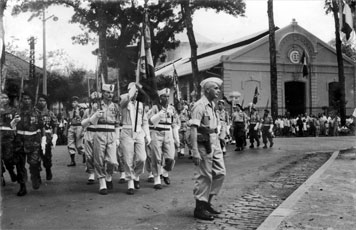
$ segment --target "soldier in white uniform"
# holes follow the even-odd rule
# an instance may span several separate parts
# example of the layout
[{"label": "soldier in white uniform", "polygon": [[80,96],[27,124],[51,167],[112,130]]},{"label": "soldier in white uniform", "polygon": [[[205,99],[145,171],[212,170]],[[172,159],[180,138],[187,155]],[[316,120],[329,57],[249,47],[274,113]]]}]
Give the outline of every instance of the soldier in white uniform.
[{"label": "soldier in white uniform", "polygon": [[214,104],[213,100],[219,96],[220,92],[220,88],[222,84],[222,80],[218,78],[213,77],[203,80],[201,83],[202,90],[204,94],[194,105],[192,109],[191,124],[191,136],[193,161],[197,168],[196,180],[194,190],[194,195],[196,202],[196,207],[194,211],[194,217],[199,219],[208,220],[213,220],[215,215],[221,212],[215,209],[214,209],[211,203],[213,196],[218,194],[223,184],[226,172],[223,155],[220,144],[218,134],[219,118],[214,109]]},{"label": "soldier in white uniform", "polygon": [[120,149],[123,155],[124,161],[126,179],[128,182],[128,186],[127,195],[134,195],[134,189],[140,189],[139,177],[144,171],[146,158],[145,143],[145,137],[148,145],[151,141],[150,135],[149,133],[147,116],[144,112],[144,104],[136,100],[138,93],[138,89],[135,83],[130,83],[128,87],[129,92],[120,96],[120,106],[122,110],[122,114],[121,121],[122,127],[120,141],[121,142]]},{"label": "soldier in white uniform", "polygon": [[71,163],[67,165],[69,167],[76,166],[75,158],[75,154],[78,153],[78,154],[83,156],[83,162],[85,158],[84,151],[84,147],[83,143],[84,131],[81,125],[82,117],[85,113],[81,114],[81,113],[78,101],[80,99],[76,96],[72,96],[72,110],[68,111],[69,129],[68,128],[67,141],[67,145],[71,160]]},{"label": "soldier in white uniform", "polygon": [[[116,151],[119,144],[119,109],[118,105],[112,102],[113,94],[115,86],[111,84],[102,84],[102,99],[99,103],[99,108],[91,117],[88,122],[91,124],[95,125],[95,133],[93,137],[93,147],[94,165],[95,173],[99,181],[99,194],[106,195],[108,190],[112,190],[113,188],[112,175],[114,171],[114,168],[118,167],[117,155]],[[89,124],[82,124],[85,126]]]},{"label": "soldier in white uniform", "polygon": [[175,147],[179,147],[179,136],[178,132],[179,128],[179,119],[174,107],[168,104],[170,89],[166,88],[158,91],[160,99],[160,105],[154,105],[149,112],[148,116],[150,128],[150,132],[152,140],[150,145],[152,156],[152,172],[154,176],[154,189],[162,189],[160,176],[162,175],[164,182],[168,185],[170,184],[170,180],[168,172],[172,170],[174,166],[175,162],[174,158],[175,154]]},{"label": "soldier in white uniform", "polygon": [[96,127],[95,125],[90,123],[90,119],[93,114],[98,110],[98,102],[99,102],[101,98],[101,94],[98,92],[93,92],[90,97],[90,107],[85,110],[81,124],[85,130],[84,139],[84,148],[86,160],[86,171],[89,175],[87,184],[93,184],[95,180],[94,161],[93,151],[94,145],[94,139],[93,139],[96,131]]}]

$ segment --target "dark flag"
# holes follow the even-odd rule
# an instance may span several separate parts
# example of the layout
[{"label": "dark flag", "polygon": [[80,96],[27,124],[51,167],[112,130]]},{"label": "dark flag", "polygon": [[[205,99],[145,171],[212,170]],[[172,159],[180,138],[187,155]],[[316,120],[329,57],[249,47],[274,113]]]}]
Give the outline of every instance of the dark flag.
[{"label": "dark flag", "polygon": [[174,95],[174,105],[179,105],[177,104],[181,101],[181,97],[179,89],[178,76],[177,72],[173,64],[174,71],[173,72],[173,80],[174,92],[175,90]]},{"label": "dark flag", "polygon": [[254,95],[252,103],[255,104],[257,104],[258,100],[259,93],[258,88],[257,86],[256,86]]},{"label": "dark flag", "polygon": [[307,60],[304,50],[301,58],[300,61],[301,64],[303,64],[302,71],[303,77],[307,77],[308,75],[308,69]]},{"label": "dark flag", "polygon": [[154,102],[158,100],[157,87],[157,83],[156,83],[154,66],[151,51],[151,40],[147,8],[145,14],[145,19],[143,25],[140,43],[139,44],[140,47],[139,52],[139,58],[137,64],[136,79],[136,83],[139,83],[143,88],[139,91],[144,94],[147,92],[148,98],[144,95],[138,95],[138,100],[148,102]]}]

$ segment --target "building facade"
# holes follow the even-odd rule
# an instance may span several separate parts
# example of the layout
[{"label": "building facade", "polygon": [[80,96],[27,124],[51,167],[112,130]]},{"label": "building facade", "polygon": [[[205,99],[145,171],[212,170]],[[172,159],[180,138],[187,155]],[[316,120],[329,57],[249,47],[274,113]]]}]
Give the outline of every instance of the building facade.
[{"label": "building facade", "polygon": [[[288,112],[292,115],[296,115],[305,113],[316,114],[336,106],[339,100],[338,66],[335,49],[300,26],[294,19],[291,24],[275,31],[275,37],[277,56],[278,115],[282,115]],[[223,94],[228,95],[235,90],[241,93],[240,102],[246,104],[252,101],[257,86],[259,97],[256,106],[261,109],[270,108],[271,104],[270,62],[269,51],[269,41],[268,32],[261,32],[206,51],[198,54],[198,66],[203,78],[214,76],[220,76],[224,81]],[[344,55],[345,92],[346,98],[346,115],[351,114],[355,107],[355,78],[355,64],[352,59]],[[186,57],[176,62],[174,66],[179,76],[182,93],[188,100],[191,94],[192,86],[190,59]],[[158,74],[170,74],[173,66],[169,65],[157,71]]]}]

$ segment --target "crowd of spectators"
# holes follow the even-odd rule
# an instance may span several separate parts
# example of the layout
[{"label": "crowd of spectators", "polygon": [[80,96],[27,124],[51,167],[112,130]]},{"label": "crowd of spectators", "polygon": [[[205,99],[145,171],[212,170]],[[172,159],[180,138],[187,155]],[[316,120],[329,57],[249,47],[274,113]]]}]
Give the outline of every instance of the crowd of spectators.
[{"label": "crowd of spectators", "polygon": [[327,115],[324,113],[320,113],[316,115],[301,114],[295,117],[278,116],[274,123],[274,132],[275,136],[294,137],[305,137],[312,136],[316,137],[321,136],[334,136],[354,134],[355,126],[352,117],[348,117],[346,120],[346,125],[341,127],[341,120],[339,116],[335,113],[331,113]]}]

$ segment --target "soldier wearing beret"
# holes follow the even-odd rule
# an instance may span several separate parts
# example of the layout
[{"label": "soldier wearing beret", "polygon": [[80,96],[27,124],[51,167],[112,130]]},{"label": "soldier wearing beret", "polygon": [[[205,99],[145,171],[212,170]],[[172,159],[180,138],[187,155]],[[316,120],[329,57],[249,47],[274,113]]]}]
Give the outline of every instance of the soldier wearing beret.
[{"label": "soldier wearing beret", "polygon": [[194,212],[194,217],[203,220],[213,220],[215,215],[221,213],[213,207],[211,203],[213,196],[218,194],[222,187],[226,173],[224,160],[217,132],[218,132],[219,118],[214,109],[215,106],[213,100],[219,96],[220,92],[220,88],[222,84],[222,80],[218,78],[208,78],[201,82],[202,91],[204,95],[195,103],[192,109],[191,122],[191,137],[193,161],[197,168],[197,173],[195,177],[195,186],[193,191],[196,202],[196,206]]}]

